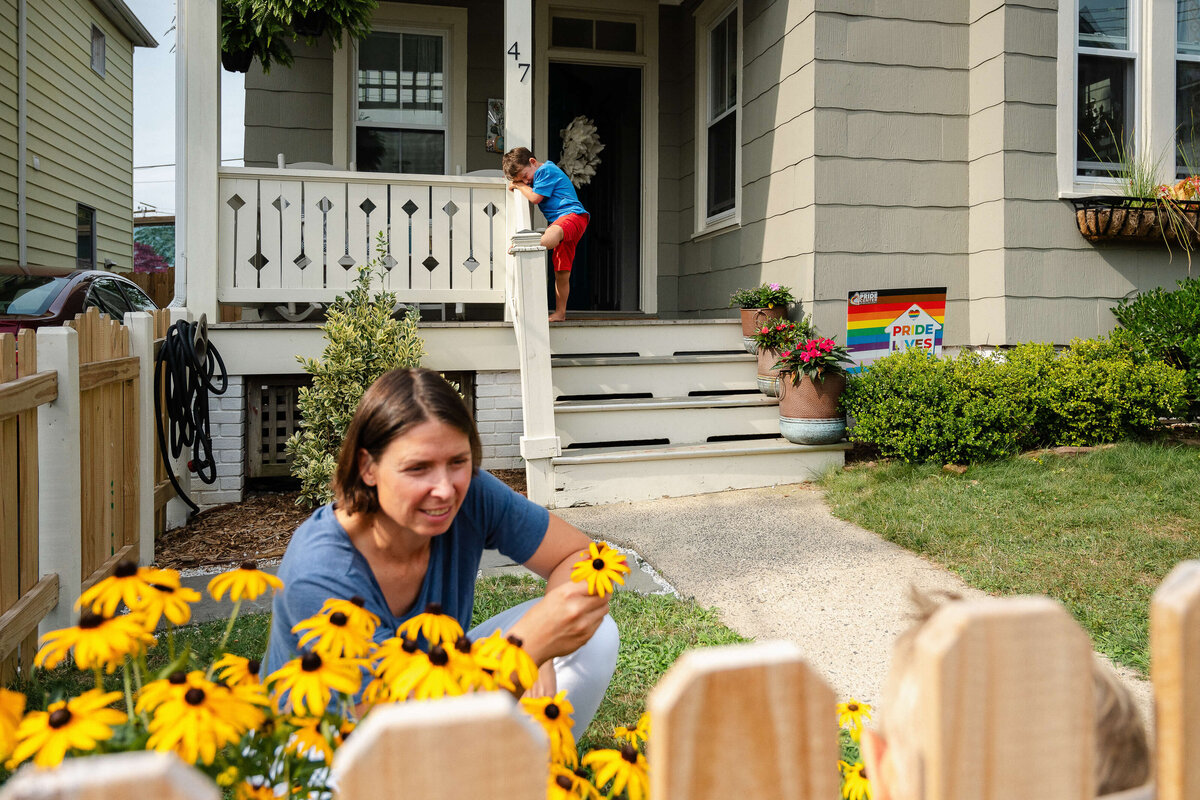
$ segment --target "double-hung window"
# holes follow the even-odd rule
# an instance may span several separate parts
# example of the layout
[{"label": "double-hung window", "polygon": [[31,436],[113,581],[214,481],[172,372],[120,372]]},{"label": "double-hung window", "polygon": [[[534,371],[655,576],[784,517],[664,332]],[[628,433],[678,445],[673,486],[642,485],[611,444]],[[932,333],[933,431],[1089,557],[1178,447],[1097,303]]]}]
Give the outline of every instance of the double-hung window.
[{"label": "double-hung window", "polygon": [[699,232],[737,221],[740,180],[740,29],[738,5],[708,3],[697,14],[697,116],[698,122],[697,139],[697,228]]},{"label": "double-hung window", "polygon": [[448,37],[445,33],[424,31],[376,31],[359,45],[356,90],[355,159],[358,170],[418,174],[446,174],[449,140]]},{"label": "double-hung window", "polygon": [[1176,111],[1176,135],[1177,139],[1176,156],[1177,177],[1185,177],[1200,171],[1200,0],[1178,0],[1176,16],[1176,85],[1175,89]]},{"label": "double-hung window", "polygon": [[1136,0],[1078,0],[1076,39],[1077,70],[1076,91],[1076,175],[1104,176],[1117,172],[1122,156],[1132,153],[1137,109],[1135,72],[1137,67]]}]

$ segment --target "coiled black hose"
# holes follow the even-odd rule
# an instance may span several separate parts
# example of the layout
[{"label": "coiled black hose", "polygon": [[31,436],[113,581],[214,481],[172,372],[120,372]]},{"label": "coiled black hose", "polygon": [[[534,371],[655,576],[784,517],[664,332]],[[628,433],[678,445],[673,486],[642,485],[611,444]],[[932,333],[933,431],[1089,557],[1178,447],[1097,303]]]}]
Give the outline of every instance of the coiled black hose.
[{"label": "coiled black hose", "polygon": [[[179,497],[194,511],[200,510],[180,485],[171,464],[171,459],[177,459],[186,447],[192,447],[189,469],[208,485],[216,481],[216,464],[213,458],[209,413],[209,394],[222,395],[228,387],[228,374],[220,354],[207,340],[207,333],[203,316],[198,324],[180,320],[169,328],[155,362],[155,386],[163,387],[161,392],[155,392],[156,423],[159,446],[168,476]],[[164,429],[164,406],[170,429],[170,458],[168,458],[167,435]],[[219,367],[219,388],[213,381]]]}]

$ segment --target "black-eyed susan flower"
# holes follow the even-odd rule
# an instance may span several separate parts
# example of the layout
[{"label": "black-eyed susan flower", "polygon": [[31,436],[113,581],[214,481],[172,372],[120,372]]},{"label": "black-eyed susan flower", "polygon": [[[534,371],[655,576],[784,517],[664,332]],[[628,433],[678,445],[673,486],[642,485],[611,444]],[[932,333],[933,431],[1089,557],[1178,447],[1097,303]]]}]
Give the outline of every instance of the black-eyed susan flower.
[{"label": "black-eyed susan flower", "polygon": [[14,749],[16,742],[16,733],[25,709],[26,697],[23,693],[0,688],[0,763],[7,759]]},{"label": "black-eyed susan flower", "polygon": [[645,712],[640,717],[636,725],[630,729],[623,726],[616,726],[614,729],[614,738],[626,741],[635,747],[646,742],[649,738],[650,722],[649,713]]},{"label": "black-eyed susan flower", "polygon": [[623,742],[619,750],[593,750],[583,756],[583,764],[592,768],[595,775],[595,786],[602,787],[611,781],[612,784],[607,794],[611,797],[626,791],[629,800],[644,800],[649,795],[648,767],[644,756],[627,742]]},{"label": "black-eyed susan flower", "polygon": [[566,697],[566,690],[561,690],[554,697],[522,698],[520,702],[523,709],[540,724],[546,733],[550,744],[550,756],[552,761],[570,767],[578,766],[578,754],[572,732],[573,721],[571,717],[573,706]]},{"label": "black-eyed susan flower", "polygon": [[82,593],[76,604],[77,609],[90,608],[94,613],[109,617],[113,616],[122,602],[129,608],[134,608],[148,587],[147,575],[155,570],[148,568],[139,568],[133,561],[123,560],[117,564],[112,575],[98,582]]},{"label": "black-eyed susan flower", "polygon": [[552,764],[550,769],[548,782],[547,795],[548,800],[600,800],[601,796],[583,771],[573,771],[559,764]]},{"label": "black-eyed susan flower", "polygon": [[277,800],[277,796],[273,787],[269,783],[261,782],[252,782],[249,780],[243,780],[237,787],[234,794],[235,800]]},{"label": "black-eyed susan flower", "polygon": [[419,635],[423,635],[431,646],[440,644],[451,645],[464,631],[456,619],[443,613],[442,604],[434,602],[428,604],[423,612],[402,623],[396,634],[415,640]]},{"label": "black-eyed susan flower", "polygon": [[361,658],[369,655],[374,648],[374,643],[370,638],[363,636],[361,627],[350,625],[350,616],[339,610],[329,614],[319,613],[296,624],[290,631],[295,634],[305,631],[298,641],[299,648],[306,648],[325,656],[353,658]]},{"label": "black-eyed susan flower", "polygon": [[178,626],[187,624],[191,618],[191,604],[201,600],[201,595],[190,587],[173,586],[168,583],[148,583],[146,592],[141,596],[133,608],[144,616],[144,623],[147,630],[153,631],[157,626],[161,617],[165,615],[171,623]]},{"label": "black-eyed susan flower", "polygon": [[377,647],[373,655],[374,663],[373,671],[384,683],[389,684],[395,681],[407,668],[411,659],[419,653],[423,656],[415,640],[393,637],[386,640]]},{"label": "black-eyed susan flower", "polygon": [[189,683],[189,674],[180,670],[172,673],[166,678],[149,682],[140,690],[135,707],[136,712],[150,712],[167,700],[181,698],[193,684]]},{"label": "black-eyed susan flower", "polygon": [[215,674],[229,686],[259,685],[261,681],[260,675],[261,663],[258,659],[252,659],[228,653],[216,661],[212,665]]},{"label": "black-eyed susan flower", "polygon": [[587,552],[581,553],[582,559],[573,565],[571,579],[578,582],[587,581],[589,594],[603,597],[614,592],[614,583],[624,585],[623,574],[631,572],[624,556],[603,542],[591,542]]},{"label": "black-eyed susan flower", "polygon": [[296,728],[289,738],[285,750],[303,758],[311,759],[314,755],[319,756],[324,763],[328,765],[332,762],[333,750],[328,738],[327,731],[329,726],[325,723],[320,715],[310,717],[290,717],[288,721]]},{"label": "black-eyed susan flower", "polygon": [[379,616],[365,609],[365,599],[357,595],[348,600],[330,598],[323,605],[319,613],[329,615],[338,612],[344,613],[348,620],[348,626],[359,631],[363,638],[371,639],[380,622]]},{"label": "black-eyed susan flower", "polygon": [[494,690],[496,686],[493,672],[483,668],[473,653],[473,642],[464,634],[456,640],[452,648],[446,649],[450,659],[450,667],[464,690],[468,692]]},{"label": "black-eyed susan flower", "polygon": [[48,632],[42,639],[41,648],[33,660],[36,666],[51,669],[63,661],[73,648],[76,667],[86,670],[104,667],[111,674],[126,656],[135,656],[157,640],[145,630],[142,616],[138,613],[125,614],[115,617],[107,617],[84,610],[77,626]]},{"label": "black-eyed susan flower", "polygon": [[516,692],[521,692],[533,685],[537,677],[537,666],[531,657],[523,650],[523,641],[515,635],[504,637],[501,632],[495,631],[489,636],[476,642],[473,648],[473,654],[481,668],[491,671],[497,686]]},{"label": "black-eyed susan flower", "polygon": [[283,589],[283,582],[277,577],[258,569],[255,561],[246,561],[234,569],[216,576],[208,583],[207,590],[215,600],[220,601],[225,593],[229,592],[230,600],[235,602],[245,599],[254,600],[271,588],[278,590]]},{"label": "black-eyed susan flower", "polygon": [[851,697],[847,702],[837,704],[838,723],[839,727],[848,729],[853,740],[859,741],[862,728],[867,720],[871,719],[872,707],[868,704],[859,702]]},{"label": "black-eyed susan flower", "polygon": [[[192,684],[181,696],[167,699],[155,708],[148,727],[150,734],[146,748],[164,752],[173,751],[188,763],[212,764],[218,750],[238,740],[245,729],[233,718],[230,693],[225,687],[207,682],[206,688]],[[260,714],[259,721],[266,716]]]},{"label": "black-eyed susan flower", "polygon": [[841,795],[846,800],[871,800],[872,796],[871,786],[863,763],[857,762],[852,765],[844,761],[838,761],[839,767],[842,773],[843,779]]},{"label": "black-eyed susan flower", "polygon": [[265,684],[275,692],[281,694],[287,691],[293,711],[297,714],[321,715],[329,705],[333,692],[348,695],[357,694],[362,682],[362,673],[358,662],[354,660],[326,657],[314,652],[308,652],[290,661],[267,677]]},{"label": "black-eyed susan flower", "polygon": [[390,685],[390,695],[396,699],[412,697],[417,700],[437,699],[448,696],[457,696],[463,694],[464,690],[460,684],[454,671],[450,666],[450,658],[445,648],[441,645],[432,645],[427,657],[423,654],[410,660],[409,665]]},{"label": "black-eyed susan flower", "polygon": [[68,751],[87,752],[94,750],[99,742],[107,741],[113,734],[112,727],[126,721],[126,713],[107,707],[121,697],[119,692],[104,692],[94,688],[73,699],[52,703],[47,710],[30,712],[21,722],[16,733],[17,742],[12,754],[10,764],[14,766],[32,758],[38,767],[52,767],[61,763]]}]

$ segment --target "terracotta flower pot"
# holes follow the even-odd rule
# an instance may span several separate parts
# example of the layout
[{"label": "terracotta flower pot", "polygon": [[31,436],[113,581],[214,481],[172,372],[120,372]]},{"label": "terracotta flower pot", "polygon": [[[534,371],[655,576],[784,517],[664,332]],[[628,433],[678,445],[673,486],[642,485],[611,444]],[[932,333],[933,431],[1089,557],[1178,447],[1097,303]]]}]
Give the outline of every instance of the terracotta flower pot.
[{"label": "terracotta flower pot", "polygon": [[773,368],[779,357],[779,351],[772,349],[759,349],[757,353],[758,366],[757,377],[757,385],[760,392],[769,397],[779,397],[779,370]]},{"label": "terracotta flower pot", "polygon": [[794,384],[789,373],[779,378],[780,399],[779,408],[781,433],[789,442],[812,445],[836,443],[845,437],[845,417],[838,409],[838,404],[846,383],[845,375],[834,375],[817,382],[804,375],[798,384]]},{"label": "terracotta flower pot", "polygon": [[746,351],[752,354],[757,354],[757,346],[750,337],[765,324],[769,321],[786,318],[786,307],[781,306],[770,308],[740,308],[740,313],[743,341]]}]

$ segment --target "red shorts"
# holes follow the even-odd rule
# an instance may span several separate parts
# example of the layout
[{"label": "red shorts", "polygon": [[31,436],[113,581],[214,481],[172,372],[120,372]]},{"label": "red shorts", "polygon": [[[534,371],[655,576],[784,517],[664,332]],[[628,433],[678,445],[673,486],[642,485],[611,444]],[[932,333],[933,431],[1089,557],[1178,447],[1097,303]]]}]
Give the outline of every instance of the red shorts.
[{"label": "red shorts", "polygon": [[576,247],[586,229],[589,219],[588,215],[570,213],[558,218],[551,224],[560,227],[564,233],[563,241],[551,251],[555,272],[571,271],[575,254]]}]

